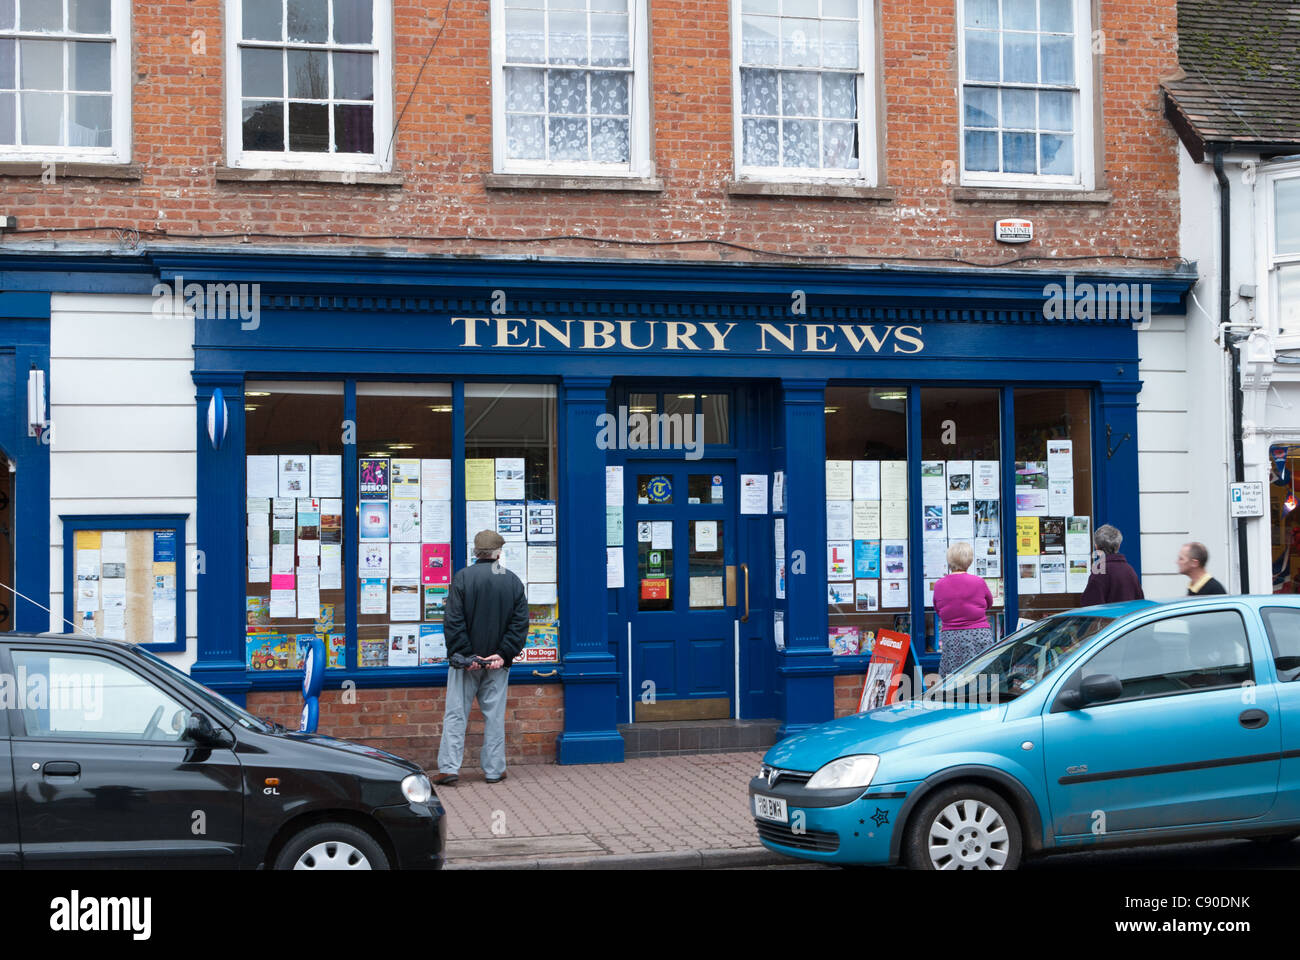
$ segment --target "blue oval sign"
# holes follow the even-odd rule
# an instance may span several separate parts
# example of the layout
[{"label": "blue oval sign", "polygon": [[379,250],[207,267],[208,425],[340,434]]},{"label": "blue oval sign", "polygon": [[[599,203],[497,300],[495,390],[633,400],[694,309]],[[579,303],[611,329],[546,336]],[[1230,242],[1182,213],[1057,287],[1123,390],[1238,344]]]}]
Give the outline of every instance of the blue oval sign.
[{"label": "blue oval sign", "polygon": [[666,476],[655,476],[647,483],[647,498],[650,503],[662,503],[671,502],[672,494],[672,485],[671,478]]}]

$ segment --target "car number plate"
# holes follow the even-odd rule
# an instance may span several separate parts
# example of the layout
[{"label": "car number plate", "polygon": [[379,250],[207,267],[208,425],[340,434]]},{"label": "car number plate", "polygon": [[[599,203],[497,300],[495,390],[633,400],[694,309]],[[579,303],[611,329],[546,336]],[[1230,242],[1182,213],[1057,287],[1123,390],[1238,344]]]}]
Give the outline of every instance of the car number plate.
[{"label": "car number plate", "polygon": [[758,795],[754,795],[754,813],[757,818],[782,823],[788,823],[787,805],[785,799]]}]

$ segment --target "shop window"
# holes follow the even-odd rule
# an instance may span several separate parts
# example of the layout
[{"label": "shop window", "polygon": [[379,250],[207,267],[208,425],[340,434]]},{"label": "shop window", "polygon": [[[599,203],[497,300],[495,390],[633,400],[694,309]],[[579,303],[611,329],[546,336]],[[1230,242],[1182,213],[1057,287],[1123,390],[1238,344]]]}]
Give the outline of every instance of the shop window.
[{"label": "shop window", "polygon": [[358,383],[356,391],[358,470],[358,595],[357,646],[359,667],[425,667],[446,663],[447,655],[442,623],[453,567],[452,502],[452,390],[449,384]]},{"label": "shop window", "polygon": [[[923,585],[926,611],[934,611],[933,593],[936,582],[948,573],[947,552],[952,544],[969,543],[975,557],[968,572],[985,579],[994,602],[989,621],[996,637],[1004,633],[1004,601],[1002,515],[1007,498],[1001,484],[1001,391],[995,388],[937,388],[921,390],[921,455],[919,464],[921,492]],[[926,612],[926,652],[941,652],[938,617],[932,612]]]},{"label": "shop window", "polygon": [[1091,26],[1087,0],[962,0],[958,4],[961,42],[962,154],[963,183],[977,185],[1073,186],[1092,188]]},{"label": "shop window", "polygon": [[702,445],[731,446],[730,394],[724,393],[693,393],[668,391],[661,393],[633,393],[628,396],[627,409],[629,450],[685,449],[705,455]]},{"label": "shop window", "polygon": [[878,629],[910,631],[907,471],[907,388],[829,387],[825,396],[829,644],[836,655],[871,654]]},{"label": "shop window", "polygon": [[186,644],[186,600],[185,533],[187,517],[181,515],[111,516],[107,517],[63,517],[65,617],[80,633],[147,646],[154,651],[184,651]]},{"label": "shop window", "polygon": [[869,85],[874,52],[872,5],[855,0],[825,0],[810,3],[799,0],[746,0],[735,5],[740,22],[735,37],[737,140],[740,175],[762,179],[831,178],[874,180],[873,119],[874,92]]},{"label": "shop window", "polygon": [[125,0],[0,0],[0,159],[61,160],[127,162],[130,151],[130,3]]},{"label": "shop window", "polygon": [[227,44],[230,162],[234,166],[359,170],[385,170],[391,161],[386,137],[391,136],[391,69],[392,47],[389,0],[232,0],[228,3]]},{"label": "shop window", "polygon": [[516,663],[553,663],[559,660],[558,545],[557,407],[555,387],[548,385],[506,384],[465,384],[465,562],[474,563],[472,541],[478,531],[494,528],[505,540],[500,561],[523,580],[528,591],[530,626],[527,644]]},{"label": "shop window", "polygon": [[1300,344],[1300,168],[1290,165],[1262,179],[1266,204],[1262,220],[1266,227],[1261,238],[1265,254],[1260,258],[1261,288],[1267,293],[1260,303],[1262,323],[1267,331],[1282,339],[1278,347]]},{"label": "shop window", "polygon": [[645,176],[650,168],[647,16],[645,0],[492,0],[493,66],[495,169],[505,173],[588,173],[598,175]]},{"label": "shop window", "polygon": [[[1015,455],[1016,565],[1020,616],[1035,620],[1076,606],[1087,583],[1092,550],[1093,512],[1093,473],[1091,443],[1091,393],[1085,389],[1048,389],[1026,388],[1014,392],[1016,451]],[[1135,541],[1140,531],[1122,530],[1124,536]]]},{"label": "shop window", "polygon": [[346,640],[344,570],[344,501],[343,464],[345,420],[343,383],[320,382],[248,382],[245,388],[246,503],[247,519],[246,664],[254,672],[300,669],[307,644],[318,634],[326,640],[329,668],[345,668]]}]

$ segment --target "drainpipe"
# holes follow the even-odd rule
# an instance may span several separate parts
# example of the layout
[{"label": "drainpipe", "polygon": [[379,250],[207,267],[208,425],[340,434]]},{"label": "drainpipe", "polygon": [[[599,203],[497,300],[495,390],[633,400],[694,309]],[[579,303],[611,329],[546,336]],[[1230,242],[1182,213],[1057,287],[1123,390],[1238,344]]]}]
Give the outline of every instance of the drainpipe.
[{"label": "drainpipe", "polygon": [[[1236,483],[1244,482],[1244,453],[1242,432],[1244,407],[1238,352],[1234,348],[1240,340],[1229,333],[1231,298],[1231,186],[1225,172],[1223,158],[1228,149],[1228,145],[1219,145],[1214,152],[1214,169],[1220,192],[1220,329],[1223,333],[1223,345],[1231,369],[1232,427]],[[1241,590],[1243,594],[1249,594],[1249,559],[1245,518],[1237,518],[1235,522],[1238,546]]]}]

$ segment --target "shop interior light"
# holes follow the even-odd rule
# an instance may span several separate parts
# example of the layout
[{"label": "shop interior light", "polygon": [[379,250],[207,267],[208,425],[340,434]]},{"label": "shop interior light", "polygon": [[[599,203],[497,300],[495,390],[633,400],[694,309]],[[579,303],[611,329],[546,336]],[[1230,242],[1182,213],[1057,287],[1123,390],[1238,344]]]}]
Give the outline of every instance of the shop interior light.
[{"label": "shop interior light", "polygon": [[834,406],[826,406],[823,411],[827,414],[833,414],[839,412],[840,407]]},{"label": "shop interior light", "polygon": [[245,391],[245,397],[266,397],[270,396],[269,391]]},{"label": "shop interior light", "polygon": [[695,399],[697,395],[693,394],[679,394],[676,399]]},{"label": "shop interior light", "polygon": [[245,404],[245,408],[246,412],[251,412],[255,411],[260,408],[258,404]]},{"label": "shop interior light", "polygon": [[630,412],[633,413],[649,414],[655,412],[655,407],[651,406],[634,406],[630,408]]},{"label": "shop interior light", "polygon": [[389,443],[385,445],[391,450],[397,450],[401,451],[414,449],[414,445],[406,443]]},{"label": "shop interior light", "polygon": [[430,412],[442,414],[451,413],[453,409],[449,403],[445,405],[435,405],[430,407]]},{"label": "shop interior light", "polygon": [[881,391],[876,394],[877,399],[888,401],[899,401],[907,399],[906,391],[903,390]]}]

